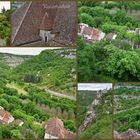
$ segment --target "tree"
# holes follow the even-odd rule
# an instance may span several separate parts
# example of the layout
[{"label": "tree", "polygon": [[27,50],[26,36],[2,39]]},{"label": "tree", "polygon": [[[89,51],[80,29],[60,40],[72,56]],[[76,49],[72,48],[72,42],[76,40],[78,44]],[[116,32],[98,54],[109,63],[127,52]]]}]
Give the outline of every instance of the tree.
[{"label": "tree", "polygon": [[9,105],[8,101],[4,99],[0,99],[0,107],[1,105],[4,109],[8,110],[9,106]]},{"label": "tree", "polygon": [[133,33],[126,33],[125,36],[131,43],[132,49],[134,48],[135,41],[136,37],[135,39],[135,34]]},{"label": "tree", "polygon": [[5,7],[2,8],[2,13],[5,13],[6,11]]},{"label": "tree", "polygon": [[87,45],[86,43],[82,43],[82,39],[79,43],[79,47],[78,58],[78,66],[79,64],[78,73],[79,81],[88,81],[92,79],[93,77],[94,72],[95,56],[93,51],[91,45]]},{"label": "tree", "polygon": [[103,18],[101,17],[94,17],[94,23],[96,28],[99,28],[103,21]]},{"label": "tree", "polygon": [[82,13],[79,18],[79,22],[82,23],[88,24],[89,26],[93,27],[94,25],[94,20],[91,15],[84,13]]},{"label": "tree", "polygon": [[140,57],[138,53],[130,51],[117,50],[115,53],[111,54],[105,66],[106,71],[112,75],[117,79],[121,79],[121,80],[123,79],[125,81],[129,80],[129,78],[137,78],[138,81],[140,77],[139,73],[140,69],[140,64],[138,62],[140,61]]},{"label": "tree", "polygon": [[11,137],[14,138],[20,139],[24,139],[24,137],[19,130],[14,129],[12,130],[11,131]]}]

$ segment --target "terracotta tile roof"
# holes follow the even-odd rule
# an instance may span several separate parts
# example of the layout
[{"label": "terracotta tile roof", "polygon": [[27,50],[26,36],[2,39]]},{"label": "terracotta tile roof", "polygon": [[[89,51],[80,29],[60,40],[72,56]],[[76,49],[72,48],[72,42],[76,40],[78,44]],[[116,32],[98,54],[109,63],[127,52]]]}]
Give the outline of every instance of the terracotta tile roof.
[{"label": "terracotta tile roof", "polygon": [[7,123],[9,120],[11,115],[9,114],[11,113],[5,112],[3,119],[3,121]]},{"label": "terracotta tile roof", "polygon": [[41,24],[40,27],[41,30],[52,30],[53,28],[54,22],[51,18],[50,20],[47,13],[46,12],[44,16]]},{"label": "terracotta tile roof", "polygon": [[83,34],[90,35],[92,34],[93,28],[91,27],[86,27],[86,25],[83,31]]},{"label": "terracotta tile roof", "polygon": [[53,40],[51,40],[46,43],[42,40],[37,40],[39,41],[35,41],[27,44],[20,45],[26,47],[36,47],[41,45],[43,47],[47,46],[45,45],[50,46],[61,46],[61,47],[66,45],[61,43],[61,42]]},{"label": "terracotta tile roof", "polygon": [[10,119],[11,115],[10,113],[1,108],[0,109],[0,116],[1,120],[0,118],[1,123],[8,123]]},{"label": "terracotta tile roof", "polygon": [[[83,25],[79,25],[79,32],[81,32],[82,31],[82,34],[88,36],[90,36],[92,41],[99,41],[100,39],[99,38],[101,33],[103,33],[99,30],[95,28],[93,28],[87,25],[81,24]],[[81,29],[83,28],[83,31]]]},{"label": "terracotta tile roof", "polygon": [[40,46],[45,47],[46,46],[45,42],[39,39],[39,40],[27,43],[26,43],[22,45],[19,46],[30,47],[36,47],[42,45]]},{"label": "terracotta tile roof", "polygon": [[45,132],[52,135],[56,137],[63,138],[64,138],[65,132],[63,123],[60,119],[54,118],[50,120],[49,119]]},{"label": "terracotta tile roof", "polygon": [[57,10],[57,15],[55,19],[54,32],[60,32],[60,36],[56,39],[54,40],[59,40],[61,44],[62,43],[67,45],[72,44],[70,45],[75,44],[77,35],[77,24],[75,19],[76,19],[76,3],[73,1],[64,1],[60,2],[60,5],[64,5],[62,4],[69,6],[69,8],[64,8],[66,9],[60,8]]},{"label": "terracotta tile roof", "polygon": [[0,116],[3,117],[5,113],[5,110],[1,109],[0,110]]},{"label": "terracotta tile roof", "polygon": [[[13,46],[17,46],[25,44],[30,44],[28,43],[33,42],[41,40],[40,36],[39,38],[39,33],[40,29],[50,30],[54,33],[60,32],[58,33],[60,33],[58,37],[54,40],[60,41],[67,45],[71,45],[74,44],[75,46],[77,30],[76,29],[76,2],[72,1],[58,1],[54,0],[52,1],[42,2],[36,1],[38,2],[25,2],[25,4],[20,8],[12,14],[12,44]],[[63,40],[64,38],[65,42],[61,40]]]},{"label": "terracotta tile roof", "polygon": [[22,20],[24,17],[24,13],[25,13],[27,8],[28,8],[29,3],[27,3],[29,2],[25,3],[22,7],[12,14],[12,19],[15,19],[13,20],[12,21],[12,39],[13,41],[15,37],[18,30],[18,26],[20,25]]},{"label": "terracotta tile roof", "polygon": [[46,133],[59,138],[75,138],[75,134],[73,134],[73,133],[69,131],[64,128],[64,124],[63,124],[62,120],[61,120],[57,118],[53,118],[49,120],[47,125],[46,126],[45,131]]}]

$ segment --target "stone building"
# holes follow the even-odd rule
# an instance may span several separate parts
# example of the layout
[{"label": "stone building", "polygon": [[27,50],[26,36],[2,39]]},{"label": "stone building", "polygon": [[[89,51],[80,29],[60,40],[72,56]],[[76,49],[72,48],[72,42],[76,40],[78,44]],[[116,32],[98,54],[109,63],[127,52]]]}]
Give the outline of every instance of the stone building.
[{"label": "stone building", "polygon": [[39,2],[35,2],[29,1],[31,2],[26,2],[12,14],[12,19],[11,17],[12,23],[12,46],[64,46],[69,45],[74,46],[76,43],[77,30],[76,19],[76,2],[74,1],[58,1],[54,0],[54,1]]}]

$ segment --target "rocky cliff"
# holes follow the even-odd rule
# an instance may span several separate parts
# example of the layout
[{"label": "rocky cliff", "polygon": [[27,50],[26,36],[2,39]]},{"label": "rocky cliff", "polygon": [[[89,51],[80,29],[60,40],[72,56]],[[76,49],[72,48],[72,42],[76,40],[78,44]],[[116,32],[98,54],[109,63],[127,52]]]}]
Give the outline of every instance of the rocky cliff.
[{"label": "rocky cliff", "polygon": [[25,61],[26,60],[30,59],[32,56],[28,55],[17,55],[5,53],[0,53],[0,59],[1,57],[0,61],[3,61],[4,62],[9,66],[13,68],[14,68],[18,65]]},{"label": "rocky cliff", "polygon": [[114,131],[114,138],[117,139],[139,139],[140,137],[140,133],[135,130],[131,129],[128,129],[127,131],[120,133],[116,131]]}]

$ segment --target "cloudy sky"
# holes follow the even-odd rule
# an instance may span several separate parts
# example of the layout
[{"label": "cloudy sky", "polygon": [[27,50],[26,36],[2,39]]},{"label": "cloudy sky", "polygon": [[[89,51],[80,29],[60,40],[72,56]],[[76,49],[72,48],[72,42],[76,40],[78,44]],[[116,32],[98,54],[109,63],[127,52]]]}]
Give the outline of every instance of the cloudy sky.
[{"label": "cloudy sky", "polygon": [[96,91],[101,90],[108,89],[112,88],[112,84],[110,83],[79,83],[78,86],[78,90],[85,90]]},{"label": "cloudy sky", "polygon": [[0,13],[4,6],[5,8],[6,9],[10,9],[10,1],[0,1]]},{"label": "cloudy sky", "polygon": [[51,49],[58,49],[58,47],[56,48],[57,47],[51,48],[53,47],[49,48],[51,47],[43,48],[37,48],[27,47],[29,48],[21,47],[16,48],[18,47],[13,47],[11,48],[0,48],[0,53],[8,53],[20,55],[35,55],[39,54],[42,50]]}]

